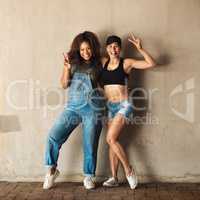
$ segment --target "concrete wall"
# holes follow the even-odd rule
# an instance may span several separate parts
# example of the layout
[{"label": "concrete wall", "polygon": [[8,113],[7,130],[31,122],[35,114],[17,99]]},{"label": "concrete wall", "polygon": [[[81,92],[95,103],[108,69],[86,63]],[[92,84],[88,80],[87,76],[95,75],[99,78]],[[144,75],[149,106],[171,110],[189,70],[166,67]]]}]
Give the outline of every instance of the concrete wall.
[{"label": "concrete wall", "polygon": [[[135,100],[137,106],[142,106],[146,108],[136,112],[135,124],[129,125],[124,131],[122,142],[128,153],[130,160],[136,167],[141,181],[176,181],[195,182],[200,180],[200,167],[199,156],[200,136],[199,132],[200,124],[199,104],[200,96],[200,70],[199,66],[200,60],[200,42],[199,38],[200,28],[200,0],[151,0],[103,0],[99,1],[95,0],[42,0],[0,0],[0,164],[0,180],[42,180],[44,173],[43,161],[45,138],[55,118],[62,109],[63,104],[66,99],[66,92],[59,87],[59,79],[62,68],[62,52],[67,50],[75,35],[84,30],[90,30],[96,32],[103,43],[108,34],[117,34],[124,39],[124,56],[139,56],[127,41],[127,33],[132,32],[143,39],[144,46],[156,59],[160,65],[154,69],[144,71],[134,70],[131,75],[130,86],[134,88],[140,87],[144,89],[147,99]],[[60,180],[81,180],[82,168],[81,128],[79,127],[63,146],[59,160],[59,167],[62,173]],[[101,177],[109,175],[107,150],[104,131],[101,138],[99,152],[97,175]],[[132,96],[141,96],[145,94],[140,91]]]}]

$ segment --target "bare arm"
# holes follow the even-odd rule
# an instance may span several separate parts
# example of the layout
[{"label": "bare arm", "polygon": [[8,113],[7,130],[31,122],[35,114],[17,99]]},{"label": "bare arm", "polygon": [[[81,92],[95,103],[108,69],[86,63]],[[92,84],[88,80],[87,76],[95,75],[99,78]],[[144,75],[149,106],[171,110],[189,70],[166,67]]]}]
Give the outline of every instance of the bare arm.
[{"label": "bare arm", "polygon": [[144,58],[144,60],[138,60],[130,58],[126,59],[125,60],[125,71],[129,72],[130,70],[130,69],[134,68],[139,69],[145,69],[150,68],[155,66],[156,64],[155,60],[153,59],[147,51],[142,48],[141,41],[139,38],[135,38],[135,37],[133,34],[132,37],[129,41],[136,46],[137,50],[141,53]]},{"label": "bare arm", "polygon": [[70,66],[68,58],[64,56],[65,57],[63,70],[60,80],[61,85],[63,89],[66,89],[68,87],[70,79],[70,72],[71,64]]}]

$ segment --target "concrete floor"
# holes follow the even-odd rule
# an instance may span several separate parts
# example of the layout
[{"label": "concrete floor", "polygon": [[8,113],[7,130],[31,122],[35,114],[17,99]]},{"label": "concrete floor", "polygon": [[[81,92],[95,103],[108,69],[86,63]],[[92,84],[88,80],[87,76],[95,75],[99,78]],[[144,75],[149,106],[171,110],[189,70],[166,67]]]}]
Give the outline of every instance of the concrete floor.
[{"label": "concrete floor", "polygon": [[26,200],[24,199],[33,200],[43,200],[47,199],[58,200],[200,200],[200,184],[171,184],[163,183],[157,184],[153,183],[149,184],[140,184],[136,190],[130,190],[128,185],[123,184],[119,187],[115,188],[104,188],[99,184],[96,189],[88,191],[83,188],[82,183],[73,183],[67,182],[63,183],[56,183],[55,187],[47,191],[42,189],[42,182],[17,182],[13,183],[7,182],[0,182],[0,200]]}]

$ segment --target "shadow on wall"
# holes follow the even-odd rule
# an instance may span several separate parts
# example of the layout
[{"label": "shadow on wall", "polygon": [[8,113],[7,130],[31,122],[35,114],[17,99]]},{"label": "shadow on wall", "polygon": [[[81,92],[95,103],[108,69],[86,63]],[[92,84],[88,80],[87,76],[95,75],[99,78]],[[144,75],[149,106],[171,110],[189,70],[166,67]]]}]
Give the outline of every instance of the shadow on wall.
[{"label": "shadow on wall", "polygon": [[[131,146],[134,145],[133,149],[137,149],[134,153],[135,155],[140,154],[136,157],[140,157],[142,161],[142,165],[144,166],[145,172],[146,174],[153,175],[155,174],[154,169],[147,164],[150,163],[148,154],[147,149],[143,146],[145,145],[141,144],[140,139],[141,138],[140,134],[142,131],[142,127],[146,125],[145,124],[141,124],[129,123],[129,125],[125,127],[124,132],[120,138],[123,146],[127,149]],[[144,99],[144,94],[140,90],[136,90],[130,98],[133,100],[132,102],[135,108],[146,108],[142,110],[136,109],[134,109],[133,118],[134,119],[139,117],[141,119],[146,116],[148,109],[148,99]],[[129,80],[128,85],[129,90],[132,90],[136,88],[144,88],[145,82],[144,70],[133,69],[130,74],[129,76]],[[166,67],[170,62],[170,56],[164,52],[163,53],[164,49],[161,45],[160,47],[161,42],[153,40],[153,45],[157,45],[159,56],[158,58],[155,58],[157,64],[156,68],[153,69],[157,71],[158,71],[162,68],[159,67],[164,67],[165,65],[165,69],[166,71]],[[133,46],[126,38],[123,43],[124,43],[124,49],[123,53],[125,58],[130,57],[138,59],[143,59],[141,56]],[[154,176],[154,181],[157,181],[155,177]],[[137,165],[136,167],[136,172],[137,170]]]},{"label": "shadow on wall", "polygon": [[153,40],[153,45],[156,47],[158,52],[159,52],[159,56],[156,59],[157,67],[156,65],[157,70],[162,69],[160,68],[158,69],[158,67],[165,67],[163,68],[166,70],[168,66],[171,62],[171,57],[166,48],[163,44],[162,40],[158,39],[154,40],[156,39]]},{"label": "shadow on wall", "polygon": [[[142,131],[142,127],[146,125],[142,123],[136,124],[133,121],[130,123],[125,127],[120,139],[125,149],[129,149],[132,145],[134,150],[133,155],[138,155],[136,156],[140,158],[141,163],[146,174],[150,174],[151,175],[155,174],[154,169],[149,166],[148,163],[150,163],[148,159],[150,159],[149,158],[147,150],[142,142],[140,142],[141,140],[142,134],[141,136]],[[129,78],[129,89],[140,88],[144,88],[144,71],[142,70],[132,70],[132,71]],[[132,102],[135,108],[147,108],[148,106],[148,99],[135,99],[140,97],[142,98],[144,97],[143,93],[139,91],[135,91],[131,97],[133,100]],[[139,118],[141,119],[146,116],[147,112],[147,109],[139,110],[134,108],[133,119]],[[140,171],[134,163],[134,157],[133,159],[133,163],[130,163],[135,167],[136,171],[140,172]]]},{"label": "shadow on wall", "polygon": [[15,115],[0,115],[0,133],[13,132],[17,131],[21,131],[21,127],[20,125],[19,118]]}]

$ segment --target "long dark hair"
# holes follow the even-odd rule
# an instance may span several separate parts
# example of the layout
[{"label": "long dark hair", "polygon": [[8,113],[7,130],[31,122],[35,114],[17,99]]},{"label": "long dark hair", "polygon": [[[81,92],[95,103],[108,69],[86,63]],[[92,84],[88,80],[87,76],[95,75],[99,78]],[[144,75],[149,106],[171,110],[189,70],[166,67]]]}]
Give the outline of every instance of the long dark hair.
[{"label": "long dark hair", "polygon": [[77,35],[74,39],[71,45],[70,51],[68,52],[69,62],[72,64],[79,64],[77,65],[84,63],[84,61],[82,57],[80,55],[80,46],[82,42],[87,42],[90,46],[92,53],[91,62],[95,62],[93,63],[98,64],[100,63],[100,43],[97,36],[93,32],[87,31],[86,31]]}]

